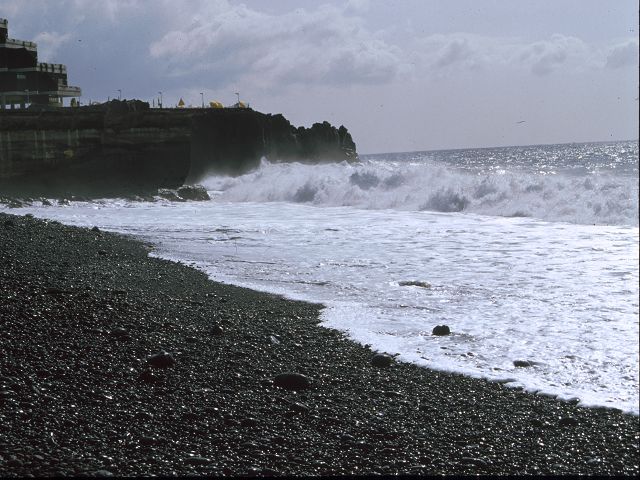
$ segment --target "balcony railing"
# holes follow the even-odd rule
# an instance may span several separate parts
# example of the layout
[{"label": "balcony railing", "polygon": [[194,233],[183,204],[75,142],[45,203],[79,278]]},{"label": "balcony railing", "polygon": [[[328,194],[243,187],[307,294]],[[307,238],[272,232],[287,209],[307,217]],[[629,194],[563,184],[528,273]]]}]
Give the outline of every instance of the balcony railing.
[{"label": "balcony railing", "polygon": [[37,50],[37,44],[34,42],[7,38],[4,44],[7,45],[11,45],[22,46],[30,50]]},{"label": "balcony railing", "polygon": [[42,72],[54,73],[58,73],[63,74],[67,73],[67,69],[65,65],[61,64],[43,63],[38,63],[38,70]]}]

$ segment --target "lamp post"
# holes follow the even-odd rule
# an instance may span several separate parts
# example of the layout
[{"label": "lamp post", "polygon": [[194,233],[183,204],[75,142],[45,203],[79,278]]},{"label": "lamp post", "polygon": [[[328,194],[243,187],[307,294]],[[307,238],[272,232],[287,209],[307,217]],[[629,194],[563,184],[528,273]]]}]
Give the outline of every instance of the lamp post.
[{"label": "lamp post", "polygon": [[204,101],[203,92],[200,92],[201,98],[201,107],[204,108]]},{"label": "lamp post", "polygon": [[160,100],[159,107],[162,108],[163,101],[162,92],[163,91],[159,91],[158,93],[160,97]]},{"label": "lamp post", "polygon": [[25,89],[26,97],[27,102],[25,103],[29,104],[30,102],[29,90],[27,89]]},{"label": "lamp post", "polygon": [[122,90],[120,89],[116,90],[119,92],[118,99],[119,100],[121,100],[121,94]]}]

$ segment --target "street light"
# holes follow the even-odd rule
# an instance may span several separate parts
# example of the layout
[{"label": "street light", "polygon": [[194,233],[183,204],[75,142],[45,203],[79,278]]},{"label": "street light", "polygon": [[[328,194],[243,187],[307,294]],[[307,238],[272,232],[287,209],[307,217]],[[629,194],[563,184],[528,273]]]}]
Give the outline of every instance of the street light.
[{"label": "street light", "polygon": [[160,103],[159,105],[161,109],[162,107],[163,99],[162,95],[162,91],[159,91],[158,93],[160,97]]},{"label": "street light", "polygon": [[201,98],[201,103],[202,101],[201,105],[203,109],[204,107],[204,101],[203,92],[200,92]]},{"label": "street light", "polygon": [[118,99],[119,100],[121,100],[121,94],[122,90],[120,89],[116,90],[119,92]]}]

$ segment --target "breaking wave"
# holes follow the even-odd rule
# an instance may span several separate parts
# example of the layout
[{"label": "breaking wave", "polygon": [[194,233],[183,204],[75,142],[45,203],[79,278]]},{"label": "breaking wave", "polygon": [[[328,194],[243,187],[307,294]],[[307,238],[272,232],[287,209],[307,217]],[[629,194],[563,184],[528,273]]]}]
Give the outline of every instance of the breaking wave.
[{"label": "breaking wave", "polygon": [[365,209],[419,210],[441,212],[460,212],[509,217],[531,217],[544,220],[585,224],[638,225],[638,179],[634,176],[618,175],[614,172],[589,172],[579,175],[565,173],[545,174],[522,171],[473,172],[429,161],[403,163],[381,160],[368,160],[358,164],[335,164],[309,165],[296,163],[274,164],[264,160],[258,170],[239,177],[209,177],[202,182],[214,196],[214,201],[237,202],[285,202],[304,203],[319,206],[349,206]]}]

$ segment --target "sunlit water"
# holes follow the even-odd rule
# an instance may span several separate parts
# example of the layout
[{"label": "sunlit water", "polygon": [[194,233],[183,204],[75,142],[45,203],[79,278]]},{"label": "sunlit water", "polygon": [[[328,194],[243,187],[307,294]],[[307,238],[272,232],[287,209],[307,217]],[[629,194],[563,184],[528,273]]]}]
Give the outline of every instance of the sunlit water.
[{"label": "sunlit water", "polygon": [[[155,255],[194,264],[215,279],[327,305],[321,316],[326,326],[343,330],[356,340],[420,365],[498,380],[562,398],[579,398],[584,406],[610,406],[638,414],[638,237],[638,144],[633,142],[615,143],[526,147],[368,156],[359,164],[300,165],[264,163],[258,171],[238,178],[212,177],[204,180],[213,201],[180,203],[109,200],[45,207],[36,202],[30,207],[9,210],[70,223],[135,234],[156,245]],[[431,336],[433,326],[446,323],[453,333],[445,337]],[[515,368],[514,360],[534,361],[532,368]],[[400,285],[407,281],[427,282],[431,287]]]}]

